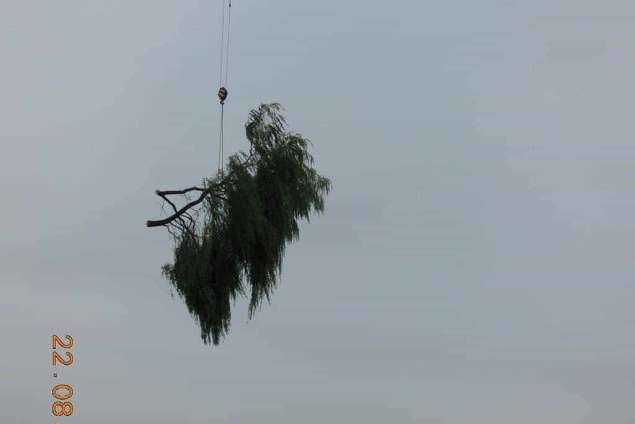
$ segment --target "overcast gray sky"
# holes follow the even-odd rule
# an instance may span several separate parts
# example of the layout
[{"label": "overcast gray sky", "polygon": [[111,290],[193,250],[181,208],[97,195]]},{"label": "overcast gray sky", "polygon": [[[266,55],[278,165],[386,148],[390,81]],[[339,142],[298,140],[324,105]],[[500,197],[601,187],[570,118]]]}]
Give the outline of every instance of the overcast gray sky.
[{"label": "overcast gray sky", "polygon": [[[226,153],[247,147],[242,128],[249,109],[263,102],[282,102],[291,127],[313,140],[318,169],[335,182],[324,215],[303,226],[301,239],[288,250],[281,284],[272,301],[249,323],[243,303],[236,304],[232,331],[221,347],[202,346],[197,328],[180,299],[172,297],[159,267],[171,258],[171,240],[163,229],[145,229],[144,220],[160,216],[154,189],[189,186],[215,170],[218,124],[217,99],[220,1],[0,1],[0,184],[3,202],[0,212],[0,423],[52,423],[50,386],[63,381],[75,387],[75,416],[58,422],[99,424],[308,423],[635,424],[635,294],[632,267],[635,248],[635,147],[633,133],[635,7],[631,1],[552,0],[414,1],[233,1],[229,98],[226,109]],[[76,362],[53,380],[50,362],[50,334],[73,334]]]}]

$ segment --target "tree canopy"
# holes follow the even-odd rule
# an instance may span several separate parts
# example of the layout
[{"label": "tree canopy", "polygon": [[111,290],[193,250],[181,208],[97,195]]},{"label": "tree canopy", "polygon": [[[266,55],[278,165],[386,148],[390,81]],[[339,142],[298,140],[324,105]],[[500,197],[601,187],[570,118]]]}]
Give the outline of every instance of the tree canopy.
[{"label": "tree canopy", "polygon": [[[325,198],[331,187],[330,181],[315,171],[313,157],[309,152],[310,142],[300,134],[288,130],[279,104],[262,104],[250,113],[245,128],[250,151],[230,155],[225,166],[214,176],[203,181],[202,185],[179,190],[155,192],[173,209],[173,214],[164,219],[146,222],[149,227],[165,226],[175,239],[173,262],[163,266],[163,273],[187,306],[190,313],[198,322],[204,343],[217,345],[229,332],[232,302],[239,297],[249,298],[249,319],[265,300],[269,301],[279,279],[286,245],[299,237],[299,221],[324,210]],[[179,209],[170,198],[176,195],[183,196],[188,203]],[[199,194],[195,201],[187,197],[192,193]]]}]

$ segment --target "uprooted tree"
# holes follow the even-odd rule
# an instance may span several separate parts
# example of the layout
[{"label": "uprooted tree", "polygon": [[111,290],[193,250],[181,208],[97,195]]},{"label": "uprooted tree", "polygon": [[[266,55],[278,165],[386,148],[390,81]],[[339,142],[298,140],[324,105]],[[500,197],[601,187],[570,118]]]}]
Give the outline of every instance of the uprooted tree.
[{"label": "uprooted tree", "polygon": [[[213,177],[203,180],[201,185],[178,190],[155,191],[171,209],[171,215],[163,219],[146,221],[148,227],[166,227],[175,240],[173,263],[164,265],[163,273],[186,304],[190,313],[199,323],[203,342],[217,344],[229,333],[232,301],[238,297],[249,297],[249,319],[266,298],[268,302],[280,275],[286,244],[299,237],[299,219],[308,220],[312,212],[322,212],[331,182],[313,169],[313,158],[308,149],[310,142],[299,134],[288,131],[280,106],[275,104],[264,104],[250,112],[246,126],[246,136],[249,142],[249,153],[240,152],[229,157],[226,166]],[[173,196],[180,196],[184,205],[179,207]]]}]

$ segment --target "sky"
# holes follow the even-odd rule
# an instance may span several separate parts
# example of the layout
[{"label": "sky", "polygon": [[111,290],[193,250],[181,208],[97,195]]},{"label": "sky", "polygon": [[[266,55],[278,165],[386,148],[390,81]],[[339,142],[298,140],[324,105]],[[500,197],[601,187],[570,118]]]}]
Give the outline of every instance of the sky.
[{"label": "sky", "polygon": [[[225,153],[246,148],[243,125],[250,109],[264,102],[281,102],[291,129],[313,140],[317,169],[334,181],[324,214],[301,226],[301,238],[287,249],[280,287],[250,322],[244,302],[235,303],[231,333],[219,347],[203,346],[195,323],[159,271],[171,259],[172,241],[165,230],[144,228],[145,220],[161,216],[155,189],[189,187],[216,170],[220,108],[217,103],[221,1],[0,1],[0,143],[0,339],[0,423],[51,423],[51,386],[62,382],[73,385],[75,414],[59,423],[260,423],[549,424],[635,424],[635,280],[631,271],[635,246],[635,151],[632,113],[635,94],[635,5],[630,1],[553,0],[413,1],[233,1],[228,100],[225,109]],[[74,363],[52,378],[50,335],[73,335]]]}]

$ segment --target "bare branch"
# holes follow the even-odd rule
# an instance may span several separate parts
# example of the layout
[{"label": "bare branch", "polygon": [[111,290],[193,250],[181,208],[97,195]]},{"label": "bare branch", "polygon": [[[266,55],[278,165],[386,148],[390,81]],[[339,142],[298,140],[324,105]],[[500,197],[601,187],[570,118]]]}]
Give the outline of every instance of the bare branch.
[{"label": "bare branch", "polygon": [[169,195],[185,194],[192,191],[198,191],[202,192],[209,191],[209,189],[193,186],[188,188],[180,190],[156,190],[155,193],[160,196],[163,197]]},{"label": "bare branch", "polygon": [[[147,227],[153,227],[162,226],[170,223],[181,216],[190,209],[200,203],[204,200],[206,196],[211,193],[207,190],[203,190],[200,196],[195,200],[188,203],[172,215],[164,219],[158,220],[149,220],[145,223]],[[162,195],[158,193],[162,193],[158,191],[157,192],[160,196],[165,199],[166,198]],[[182,190],[174,194],[181,194]]]},{"label": "bare branch", "polygon": [[[233,174],[231,170],[226,176],[221,175],[221,179],[208,187],[203,187],[193,186],[179,190],[157,190],[154,192],[170,205],[175,213],[166,218],[159,220],[146,220],[146,227],[166,226],[179,218],[186,212],[195,206],[199,204],[209,195],[225,201],[227,200],[223,193],[224,186],[230,179]],[[180,209],[177,209],[176,205],[167,197],[173,195],[183,195],[188,203]],[[247,166],[254,166],[255,157],[253,153],[245,157],[243,163]],[[190,201],[188,194],[194,191],[200,192],[200,196],[195,201]],[[192,221],[194,221],[190,215],[188,218]]]}]

